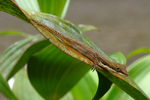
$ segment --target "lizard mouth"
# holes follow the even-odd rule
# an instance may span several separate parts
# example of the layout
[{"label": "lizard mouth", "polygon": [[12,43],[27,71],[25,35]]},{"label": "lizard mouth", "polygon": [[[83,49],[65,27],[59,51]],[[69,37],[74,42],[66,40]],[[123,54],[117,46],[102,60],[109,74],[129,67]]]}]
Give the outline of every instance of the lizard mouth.
[{"label": "lizard mouth", "polygon": [[129,76],[129,73],[124,73],[125,76]]},{"label": "lizard mouth", "polygon": [[124,76],[129,76],[129,74],[126,70],[126,72],[120,72],[118,73]]}]

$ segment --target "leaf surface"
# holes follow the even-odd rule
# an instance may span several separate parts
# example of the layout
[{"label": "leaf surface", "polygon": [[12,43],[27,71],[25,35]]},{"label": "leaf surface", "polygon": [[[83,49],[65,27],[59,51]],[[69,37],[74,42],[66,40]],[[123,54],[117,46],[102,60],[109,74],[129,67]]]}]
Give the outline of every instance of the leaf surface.
[{"label": "leaf surface", "polygon": [[53,45],[51,45],[49,46],[39,53],[36,54],[32,57],[30,59],[28,63],[28,72],[29,78],[31,82],[34,87],[43,98],[47,100],[55,100],[59,99],[67,93],[81,78],[81,76],[85,75],[90,68],[90,66],[89,66],[84,63],[79,61],[63,52],[58,49]]},{"label": "leaf surface", "polygon": [[96,71],[92,72],[93,71],[90,71],[87,73],[86,74],[72,89],[71,92],[73,96],[74,100],[92,100],[92,99],[96,93],[96,91],[98,87],[98,76]]},{"label": "leaf surface", "polygon": [[36,0],[38,1],[41,12],[52,14],[60,17],[63,18],[65,17],[67,10],[69,6],[70,0]]},{"label": "leaf surface", "polygon": [[27,71],[25,69],[21,69],[15,76],[15,80],[12,91],[13,91],[16,96],[17,96],[19,100],[44,100],[36,91],[31,84],[28,78]]},{"label": "leaf surface", "polygon": [[21,8],[27,10],[31,10],[40,12],[40,8],[37,0],[14,0]]},{"label": "leaf surface", "polygon": [[7,83],[2,76],[0,72],[0,92],[4,94],[5,96],[6,97],[10,100],[18,100],[9,87]]}]

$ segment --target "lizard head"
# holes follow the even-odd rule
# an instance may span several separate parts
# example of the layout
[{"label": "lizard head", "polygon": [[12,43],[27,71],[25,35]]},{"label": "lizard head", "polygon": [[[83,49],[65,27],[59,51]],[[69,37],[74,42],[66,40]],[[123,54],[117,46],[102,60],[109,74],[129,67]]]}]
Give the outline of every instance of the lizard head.
[{"label": "lizard head", "polygon": [[126,66],[122,64],[116,63],[114,63],[114,68],[113,69],[118,72],[126,76],[130,76],[129,75],[126,69]]}]

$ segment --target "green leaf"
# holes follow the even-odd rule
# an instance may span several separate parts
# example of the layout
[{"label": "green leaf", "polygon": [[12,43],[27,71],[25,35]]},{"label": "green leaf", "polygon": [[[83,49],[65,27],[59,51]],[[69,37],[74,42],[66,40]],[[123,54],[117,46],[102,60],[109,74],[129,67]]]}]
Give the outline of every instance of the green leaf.
[{"label": "green leaf", "polygon": [[2,11],[8,13],[21,19],[29,23],[30,23],[30,22],[20,9],[15,5],[17,4],[14,4],[13,0],[0,0],[0,11]]},{"label": "green leaf", "polygon": [[51,45],[49,46],[39,53],[36,54],[32,57],[30,59],[28,63],[28,72],[29,78],[31,82],[34,87],[43,98],[47,100],[57,100],[63,96],[79,81],[83,75],[85,75],[88,70],[89,70],[90,66],[80,61],[79,61],[63,52],[58,49],[53,45]]},{"label": "green leaf", "polygon": [[18,100],[16,97],[12,92],[7,83],[2,76],[0,72],[0,92],[4,94],[9,100]]},{"label": "green leaf", "polygon": [[13,86],[13,90],[14,94],[18,97],[19,100],[44,100],[36,91],[31,84],[28,78],[27,73],[25,69],[23,69],[19,71],[15,76],[15,81]]},{"label": "green leaf", "polygon": [[96,28],[96,27],[91,25],[87,25],[79,24],[77,27],[80,31],[85,32],[93,30],[98,30],[98,28]]},{"label": "green leaf", "polygon": [[0,36],[9,35],[14,35],[19,36],[30,37],[31,35],[26,34],[22,32],[16,31],[2,31],[1,33],[0,31]]},{"label": "green leaf", "polygon": [[23,9],[27,10],[31,10],[40,12],[40,10],[37,0],[15,0],[16,3]]},{"label": "green leaf", "polygon": [[[113,83],[109,80],[99,72],[97,72],[98,74],[99,82],[97,91],[93,99],[91,100],[97,100],[101,98],[110,88],[112,84]],[[101,80],[102,80],[102,81],[101,82]]]},{"label": "green leaf", "polygon": [[128,54],[126,57],[127,60],[136,55],[143,53],[150,53],[150,48],[148,47],[144,47],[137,49]]},{"label": "green leaf", "polygon": [[74,100],[72,95],[69,91],[65,96],[64,96],[59,100]]},{"label": "green leaf", "polygon": [[91,99],[95,96],[94,95],[96,92],[98,85],[98,78],[97,73],[95,70],[94,72],[90,71],[75,85],[71,91],[71,92],[73,96],[74,100],[93,100]]},{"label": "green leaf", "polygon": [[[12,75],[14,75],[16,71],[17,71],[27,63],[27,61],[32,54],[36,52],[34,51],[35,49],[36,48],[37,50],[39,50],[37,49],[41,47],[35,46],[32,47],[35,47],[35,48],[33,48],[31,47],[30,49],[29,47],[35,43],[35,42],[40,41],[43,39],[40,35],[36,35],[38,36],[30,37],[28,38],[17,42],[12,45],[6,50],[5,51],[0,57],[0,69],[2,74],[5,79],[9,79]],[[29,49],[28,51],[28,47]]]},{"label": "green leaf", "polygon": [[[148,56],[145,56],[139,59],[133,63],[128,67],[129,73],[131,77],[139,86],[140,87],[141,87],[144,92],[150,97],[150,84],[149,86],[150,80],[149,81],[150,73],[150,55],[146,55]],[[104,100],[119,100],[117,99],[121,97],[122,100],[135,100],[132,98],[118,87],[119,86],[114,85],[113,86],[109,92],[101,99]],[[148,99],[141,99],[141,96],[137,94],[137,100],[150,100]],[[134,92],[136,91],[131,90]]]},{"label": "green leaf", "polygon": [[64,18],[66,14],[67,10],[69,6],[70,0],[38,0],[38,1],[40,8],[41,12],[52,14],[62,18]]}]

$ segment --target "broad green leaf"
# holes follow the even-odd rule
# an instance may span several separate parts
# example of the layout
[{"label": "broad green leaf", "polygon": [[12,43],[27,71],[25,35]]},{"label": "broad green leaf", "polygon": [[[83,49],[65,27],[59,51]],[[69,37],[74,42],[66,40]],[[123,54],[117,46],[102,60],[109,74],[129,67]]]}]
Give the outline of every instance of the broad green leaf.
[{"label": "broad green leaf", "polygon": [[12,92],[7,83],[2,76],[0,72],[0,92],[4,94],[9,100],[18,100],[16,97]]},{"label": "broad green leaf", "polygon": [[34,87],[43,98],[47,100],[57,100],[63,96],[79,81],[83,75],[85,75],[90,68],[91,67],[82,62],[77,60],[58,49],[53,45],[51,45],[49,46],[39,53],[36,54],[32,57],[30,59],[28,63],[28,72],[29,78],[31,82]]},{"label": "broad green leaf", "polygon": [[16,96],[17,96],[19,100],[44,100],[36,91],[31,84],[28,78],[27,73],[25,69],[23,69],[19,71],[15,76],[15,80],[12,91],[13,91]]},{"label": "broad green leaf", "polygon": [[[148,56],[145,56],[139,59],[130,65],[128,68],[129,73],[133,80],[137,83],[138,83],[138,84],[149,97],[150,97],[150,84],[149,86],[150,80],[149,81],[150,73],[150,55],[146,55]],[[104,100],[110,100],[108,99],[114,100],[118,100],[118,98],[121,98],[123,100],[135,100],[132,98],[119,88],[118,86],[114,85],[113,86],[109,92],[101,99]],[[141,99],[139,95],[137,93],[137,98],[138,96],[137,100],[147,100],[145,99]]]},{"label": "broad green leaf", "polygon": [[90,71],[75,85],[71,91],[72,94],[74,99],[72,100],[92,100],[92,99],[94,96],[98,87],[98,78],[97,73],[95,70],[94,72]]},{"label": "broad green leaf", "polygon": [[150,48],[148,47],[143,47],[138,49],[137,49],[128,54],[126,57],[127,60],[132,57],[138,54],[145,53],[150,53]]},{"label": "broad green leaf", "polygon": [[41,12],[52,14],[62,18],[64,18],[66,14],[67,10],[69,6],[70,0],[37,0],[39,4]]},{"label": "broad green leaf", "polygon": [[23,9],[27,10],[31,10],[40,12],[40,10],[37,0],[15,0],[16,3]]},{"label": "broad green leaf", "polygon": [[94,30],[98,30],[98,28],[95,28],[97,27],[90,25],[86,25],[80,24],[76,27],[81,31],[84,32]]},{"label": "broad green leaf", "polygon": [[[28,59],[30,54],[31,55],[33,53],[34,53],[32,48],[31,51],[27,50],[31,45],[38,41],[41,41],[43,39],[40,35],[36,35],[38,36],[30,37],[28,38],[17,42],[12,45],[6,50],[5,51],[0,57],[0,69],[2,74],[4,78],[8,79],[8,75],[10,79],[9,73],[10,74],[12,71],[14,75],[15,74],[14,71],[15,69],[15,71],[19,70],[19,67],[23,67],[27,61],[27,57]],[[25,52],[26,55],[21,55]],[[23,61],[24,63],[21,62]],[[23,66],[18,66],[21,65]]]},{"label": "broad green leaf", "polygon": [[16,31],[2,31],[1,33],[0,31],[0,36],[11,35],[22,36],[26,37],[30,37],[31,35],[26,34],[22,32]]}]

